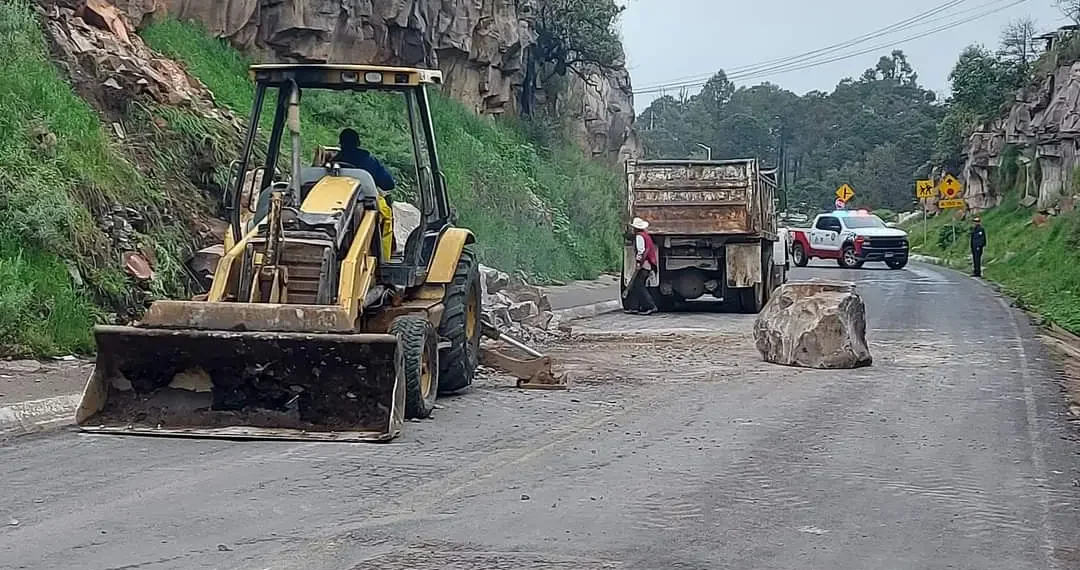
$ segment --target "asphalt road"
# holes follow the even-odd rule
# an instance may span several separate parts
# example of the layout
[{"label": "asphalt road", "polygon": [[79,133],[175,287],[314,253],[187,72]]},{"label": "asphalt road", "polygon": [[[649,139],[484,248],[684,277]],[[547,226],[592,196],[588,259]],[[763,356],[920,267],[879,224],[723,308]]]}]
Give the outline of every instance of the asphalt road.
[{"label": "asphalt road", "polygon": [[755,357],[746,316],[691,312],[641,317],[613,314],[593,319],[553,354],[575,381],[572,392],[521,392],[492,377],[464,396],[443,400],[436,420],[408,424],[401,439],[386,445],[241,443],[85,435],[69,432],[19,439],[0,448],[0,568],[67,569],[402,569],[406,568],[637,569],[1080,569],[1080,445],[1066,415],[1053,368],[1025,320],[982,284],[942,270],[916,265],[902,271],[813,268],[792,271],[791,278],[827,277],[857,280],[868,307],[873,367],[852,371],[814,371],[772,367]]}]

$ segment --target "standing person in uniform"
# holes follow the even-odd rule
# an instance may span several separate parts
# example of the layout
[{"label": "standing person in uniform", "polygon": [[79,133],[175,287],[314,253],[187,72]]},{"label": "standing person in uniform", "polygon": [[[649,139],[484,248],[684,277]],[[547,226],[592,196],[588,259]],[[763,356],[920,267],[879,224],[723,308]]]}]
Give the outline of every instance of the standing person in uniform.
[{"label": "standing person in uniform", "polygon": [[628,287],[631,298],[638,313],[647,315],[657,312],[657,307],[647,287],[647,283],[652,273],[658,266],[658,251],[652,237],[647,231],[649,224],[645,220],[635,217],[631,223],[634,233],[636,270]]},{"label": "standing person in uniform", "polygon": [[986,235],[985,230],[981,224],[981,218],[977,216],[974,219],[974,226],[971,231],[970,242],[971,251],[973,263],[973,277],[981,277],[981,261],[983,250],[986,244]]}]

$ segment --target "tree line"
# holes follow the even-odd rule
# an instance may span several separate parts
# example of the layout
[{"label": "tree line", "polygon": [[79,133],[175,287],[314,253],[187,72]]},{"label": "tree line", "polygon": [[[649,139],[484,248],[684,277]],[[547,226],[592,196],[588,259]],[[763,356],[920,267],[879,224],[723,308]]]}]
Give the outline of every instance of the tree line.
[{"label": "tree line", "polygon": [[[913,181],[937,171],[960,175],[966,142],[976,129],[1006,112],[1017,91],[1033,82],[1041,47],[1034,21],[1025,18],[1008,24],[994,50],[975,44],[962,51],[950,75],[951,93],[944,101],[919,83],[918,76],[901,49],[890,52],[856,78],[842,79],[831,92],[813,91],[799,95],[768,82],[750,86],[737,86],[719,70],[697,94],[666,95],[655,100],[637,118],[648,158],[701,156],[700,144],[710,147],[714,158],[756,157],[767,165],[778,167],[778,180],[784,189],[781,207],[806,212],[832,207],[835,189],[845,182],[857,188],[856,205],[906,211],[914,206]],[[1080,17],[1080,0],[1072,12]]]}]

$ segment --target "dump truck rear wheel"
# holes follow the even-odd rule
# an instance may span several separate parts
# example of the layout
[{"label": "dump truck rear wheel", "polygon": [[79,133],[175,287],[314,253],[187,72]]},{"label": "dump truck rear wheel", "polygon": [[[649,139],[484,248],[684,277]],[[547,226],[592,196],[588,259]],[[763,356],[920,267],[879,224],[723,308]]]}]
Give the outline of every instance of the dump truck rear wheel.
[{"label": "dump truck rear wheel", "polygon": [[738,301],[739,309],[742,313],[749,314],[756,314],[760,312],[764,305],[764,284],[757,284],[755,286],[738,290]]},{"label": "dump truck rear wheel", "polygon": [[433,326],[423,316],[407,315],[395,319],[390,328],[390,333],[398,337],[403,359],[406,399],[405,412],[406,418],[428,418],[434,410],[438,392],[439,378],[438,340]]},{"label": "dump truck rear wheel", "polygon": [[450,346],[442,355],[440,362],[440,381],[439,388],[442,393],[452,393],[472,385],[479,359],[481,304],[481,295],[479,265],[471,246],[464,246],[453,280],[448,286],[444,298],[444,313],[438,331],[440,337],[450,341]]}]

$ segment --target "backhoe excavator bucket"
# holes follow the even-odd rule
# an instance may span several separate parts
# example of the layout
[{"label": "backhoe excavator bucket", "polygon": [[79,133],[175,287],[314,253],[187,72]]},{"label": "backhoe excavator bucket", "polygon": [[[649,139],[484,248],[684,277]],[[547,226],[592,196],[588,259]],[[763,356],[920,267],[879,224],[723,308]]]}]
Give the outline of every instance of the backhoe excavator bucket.
[{"label": "backhoe excavator bucket", "polygon": [[130,434],[247,439],[292,439],[326,441],[388,441],[399,435],[404,417],[404,371],[396,337],[384,334],[347,334],[252,332],[101,326],[94,329],[99,353],[76,414],[76,423],[82,431]]},{"label": "backhoe excavator bucket", "polygon": [[491,347],[481,347],[480,362],[485,365],[509,373],[517,379],[517,387],[524,389],[553,390],[567,390],[568,386],[565,376],[555,374],[552,370],[551,358],[540,353],[512,337],[500,331],[490,322],[485,319],[481,321],[481,333],[492,340],[505,342],[520,351],[532,357],[532,360],[517,359]]}]

